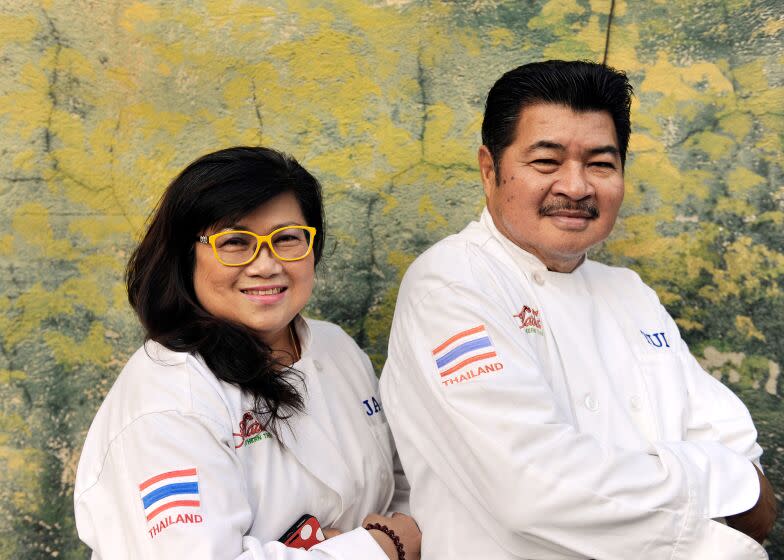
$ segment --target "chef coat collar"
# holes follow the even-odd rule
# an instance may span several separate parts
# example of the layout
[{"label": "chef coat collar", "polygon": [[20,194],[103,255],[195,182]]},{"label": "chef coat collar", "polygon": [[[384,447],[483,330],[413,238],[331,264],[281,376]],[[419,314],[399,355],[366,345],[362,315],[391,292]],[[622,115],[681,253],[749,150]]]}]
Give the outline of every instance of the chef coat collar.
[{"label": "chef coat collar", "polygon": [[[523,267],[525,270],[536,271],[550,272],[554,274],[572,274],[570,273],[561,273],[554,271],[550,271],[544,263],[536,256],[520,247],[498,230],[487,207],[485,207],[482,212],[480,219],[480,224],[488,230],[494,238],[498,240],[519,266]],[[587,254],[578,266],[571,272],[576,272],[586,260]]]},{"label": "chef coat collar", "polygon": [[311,353],[311,347],[312,337],[310,328],[306,320],[298,313],[297,316],[293,319],[294,327],[300,346],[300,359],[291,366],[294,367],[304,359]]}]

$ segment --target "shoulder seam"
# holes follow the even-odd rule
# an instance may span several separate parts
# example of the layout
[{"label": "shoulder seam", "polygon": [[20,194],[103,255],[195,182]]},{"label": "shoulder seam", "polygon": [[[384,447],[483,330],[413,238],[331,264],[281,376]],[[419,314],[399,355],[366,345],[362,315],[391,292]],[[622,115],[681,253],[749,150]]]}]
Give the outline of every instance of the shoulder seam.
[{"label": "shoulder seam", "polygon": [[432,294],[438,291],[453,287],[462,283],[459,281],[451,281],[441,285],[430,289],[424,294],[419,298],[411,302],[411,306],[416,306],[426,299]]},{"label": "shoulder seam", "polygon": [[98,484],[102,475],[110,451],[116,440],[122,436],[126,430],[138,421],[144,418],[152,415],[173,413],[182,416],[190,416],[205,420],[222,428],[224,428],[223,424],[208,416],[197,413],[187,413],[174,409],[161,410],[145,413],[138,416],[126,425],[110,440],[106,446],[106,450],[101,461],[101,465],[98,471],[95,481],[86,488],[77,496],[75,496],[74,503],[78,503],[82,497]]},{"label": "shoulder seam", "polygon": [[[412,301],[412,305],[418,305],[430,295],[440,290],[450,288],[456,285],[465,284],[463,278],[458,280],[451,280],[429,290],[420,297]],[[482,241],[482,243],[473,243],[476,247],[482,248],[486,245],[494,240],[491,236]],[[466,240],[460,240],[460,244],[465,251],[472,245]],[[469,261],[468,266],[472,281],[474,278],[473,263]]]}]

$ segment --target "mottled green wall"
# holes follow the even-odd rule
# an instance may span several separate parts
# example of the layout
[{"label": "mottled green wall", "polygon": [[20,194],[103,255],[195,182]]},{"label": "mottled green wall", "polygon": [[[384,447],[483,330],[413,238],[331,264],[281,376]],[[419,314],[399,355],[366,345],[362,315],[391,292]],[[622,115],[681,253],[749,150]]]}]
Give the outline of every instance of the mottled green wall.
[{"label": "mottled green wall", "polygon": [[[264,144],[290,151],[324,181],[333,252],[325,259],[311,313],[344,324],[381,366],[398,282],[409,261],[434,241],[460,228],[483,207],[475,159],[485,92],[502,72],[520,63],[549,57],[602,59],[610,0],[471,1],[178,1],[6,0],[0,4],[0,324],[0,558],[87,558],[75,537],[71,508],[72,483],[83,436],[95,411],[129,353],[140,343],[140,333],[127,305],[121,276],[128,253],[166,182],[196,155],[233,144]],[[629,72],[637,92],[625,204],[621,223],[597,257],[634,268],[658,291],[704,365],[740,393],[757,418],[771,479],[784,490],[784,410],[779,375],[784,359],[784,193],[781,162],[784,103],[784,21],[779,0],[634,0],[616,2],[607,62]],[[784,532],[779,525],[769,548],[775,558],[784,556]]]}]

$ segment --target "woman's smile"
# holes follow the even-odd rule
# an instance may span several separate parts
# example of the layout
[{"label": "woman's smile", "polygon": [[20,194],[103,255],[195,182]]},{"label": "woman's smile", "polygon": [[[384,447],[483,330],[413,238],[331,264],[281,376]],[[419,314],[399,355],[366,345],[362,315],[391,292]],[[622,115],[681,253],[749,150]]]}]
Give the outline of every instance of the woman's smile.
[{"label": "woman's smile", "polygon": [[248,297],[252,301],[264,304],[274,304],[284,299],[287,287],[283,286],[274,286],[272,287],[262,287],[241,289],[240,291]]}]

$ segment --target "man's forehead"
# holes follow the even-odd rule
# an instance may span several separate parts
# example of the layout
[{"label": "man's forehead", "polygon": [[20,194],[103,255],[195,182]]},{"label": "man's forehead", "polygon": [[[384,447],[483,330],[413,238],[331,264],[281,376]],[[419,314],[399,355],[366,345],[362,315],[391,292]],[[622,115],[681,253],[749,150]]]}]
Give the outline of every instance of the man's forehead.
[{"label": "man's forehead", "polygon": [[522,108],[519,113],[515,131],[516,135],[515,142],[522,140],[524,146],[517,146],[527,150],[536,149],[562,149],[568,140],[578,137],[594,144],[610,145],[618,149],[617,132],[610,111],[593,109],[577,110],[567,105],[550,103],[536,103]]}]

